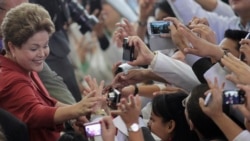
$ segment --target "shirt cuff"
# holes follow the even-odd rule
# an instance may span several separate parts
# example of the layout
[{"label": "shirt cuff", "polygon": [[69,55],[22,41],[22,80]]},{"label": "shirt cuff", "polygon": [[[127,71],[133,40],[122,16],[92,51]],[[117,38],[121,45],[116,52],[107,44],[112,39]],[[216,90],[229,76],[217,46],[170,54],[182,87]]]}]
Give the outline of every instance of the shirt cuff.
[{"label": "shirt cuff", "polygon": [[234,138],[233,141],[245,141],[249,140],[250,136],[250,133],[246,130],[243,131]]},{"label": "shirt cuff", "polygon": [[149,66],[148,67],[148,68],[153,69],[155,67],[157,58],[158,56],[158,51],[155,51],[154,53],[154,57]]}]

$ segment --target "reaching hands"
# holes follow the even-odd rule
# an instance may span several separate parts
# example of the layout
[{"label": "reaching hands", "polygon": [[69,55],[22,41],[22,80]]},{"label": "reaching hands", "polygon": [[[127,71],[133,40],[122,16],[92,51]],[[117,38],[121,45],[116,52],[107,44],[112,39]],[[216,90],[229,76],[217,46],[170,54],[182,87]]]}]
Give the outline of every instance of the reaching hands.
[{"label": "reaching hands", "polygon": [[211,118],[215,118],[220,115],[223,114],[222,101],[222,94],[224,87],[224,83],[222,86],[218,86],[218,82],[217,78],[215,78],[213,84],[211,81],[207,80],[208,84],[210,88],[205,94],[206,95],[208,95],[208,93],[211,93],[211,98],[207,106],[204,105],[204,99],[202,98],[199,99],[199,103],[201,108],[203,112]]},{"label": "reaching hands", "polygon": [[140,10],[139,20],[145,22],[146,22],[152,11],[153,11],[156,0],[139,0]]},{"label": "reaching hands", "polygon": [[105,107],[106,103],[106,97],[102,95],[104,85],[104,81],[101,81],[99,86],[97,82],[96,80],[97,79],[95,79],[90,76],[86,76],[85,78],[85,82],[86,81],[88,86],[86,87],[85,88],[84,93],[85,97],[89,95],[89,94],[93,92],[96,94],[93,96],[101,98],[99,102],[97,103],[96,104],[92,112],[94,112],[94,113],[99,110],[103,108],[104,105]]},{"label": "reaching hands", "polygon": [[114,33],[114,39],[117,44],[118,47],[122,47],[123,39],[126,37],[131,36],[135,36],[136,34],[136,32],[134,27],[127,19],[123,19],[123,22],[120,22],[116,24],[117,28],[115,32]]},{"label": "reaching hands", "polygon": [[102,101],[103,98],[100,96],[95,96],[96,92],[95,94],[95,91],[92,92],[87,95],[83,97],[81,101],[73,105],[74,107],[73,109],[77,111],[75,113],[77,114],[74,116],[78,117],[83,116],[89,114],[87,113],[95,112],[95,108],[97,104],[101,101]]},{"label": "reaching hands", "polygon": [[165,21],[170,21],[174,24],[170,25],[170,27],[169,28],[171,32],[170,31],[171,38],[175,45],[182,51],[183,49],[188,47],[189,45],[188,41],[182,34],[182,33],[178,31],[179,25],[182,24],[179,20],[173,17],[169,17],[162,19]]},{"label": "reaching hands", "polygon": [[154,54],[146,45],[138,36],[129,36],[128,38],[128,42],[129,46],[134,46],[135,50],[134,55],[135,53],[135,60],[134,60],[130,62],[127,63],[133,66],[138,66],[149,65],[153,59],[154,58]]},{"label": "reaching hands", "polygon": [[[236,108],[238,108],[244,116],[247,122],[250,122],[250,86],[248,85],[244,85],[240,84],[236,86],[238,87],[238,88],[244,91],[245,91],[245,97],[246,101],[245,99],[245,104],[241,105],[237,105]],[[249,127],[248,129],[250,129]]]},{"label": "reaching hands", "polygon": [[192,32],[196,33],[198,37],[199,36],[201,38],[206,40],[211,43],[216,44],[217,42],[217,40],[215,32],[208,26],[204,24],[200,24],[192,25],[194,24],[190,25],[189,24],[189,28],[190,28]]},{"label": "reaching hands", "polygon": [[208,20],[205,18],[203,18],[193,17],[191,21],[189,22],[188,26],[193,25],[201,24],[209,26]]},{"label": "reaching hands", "polygon": [[183,52],[186,54],[192,54],[203,57],[211,57],[215,59],[215,60],[219,60],[223,55],[223,50],[221,49],[216,45],[207,41],[206,40],[199,37],[193,32],[186,27],[182,25],[178,25],[180,26],[178,30],[186,37],[188,41],[188,42],[192,45],[188,47],[183,49]]},{"label": "reaching hands", "polygon": [[112,117],[108,116],[104,117],[103,118],[101,121],[101,133],[103,141],[114,141],[115,136],[116,132],[116,128],[113,123]]},{"label": "reaching hands", "polygon": [[240,42],[241,46],[240,49],[240,53],[243,54],[244,58],[243,57],[243,61],[249,65],[250,65],[250,59],[248,53],[249,55],[250,49],[250,39],[242,39]]},{"label": "reaching hands", "polygon": [[116,106],[118,106],[118,110],[114,111],[112,111],[112,114],[116,115],[120,115],[123,120],[127,126],[127,127],[134,123],[138,123],[138,119],[140,114],[141,104],[141,102],[139,96],[132,97],[134,96],[130,95],[129,98],[129,100],[127,100],[123,98],[122,97],[121,102]]},{"label": "reaching hands", "polygon": [[215,44],[217,43],[216,39],[216,35],[215,33],[209,26],[208,20],[206,18],[202,18],[194,17],[190,22],[188,25],[188,27],[191,31],[195,33],[201,38],[207,40],[207,41]]},{"label": "reaching hands", "polygon": [[133,70],[129,70],[127,74],[126,74],[122,72],[123,73],[118,73],[113,80],[112,84],[113,88],[122,89],[122,88],[132,84],[134,84],[144,81],[148,80],[147,79],[147,77],[145,76],[149,75],[150,71],[151,70],[145,69],[135,69]]},{"label": "reaching hands", "polygon": [[176,93],[181,91],[187,93],[188,94],[188,92],[187,92],[183,89],[175,86],[168,85],[160,91],[154,92],[153,95],[156,96],[154,95],[165,94],[169,94]]},{"label": "reaching hands", "polygon": [[231,53],[227,53],[227,55],[224,55],[222,59],[221,57],[221,61],[225,67],[232,71],[233,73],[225,77],[229,80],[235,83],[236,84],[250,84],[250,67],[246,64],[237,58],[232,55]]}]

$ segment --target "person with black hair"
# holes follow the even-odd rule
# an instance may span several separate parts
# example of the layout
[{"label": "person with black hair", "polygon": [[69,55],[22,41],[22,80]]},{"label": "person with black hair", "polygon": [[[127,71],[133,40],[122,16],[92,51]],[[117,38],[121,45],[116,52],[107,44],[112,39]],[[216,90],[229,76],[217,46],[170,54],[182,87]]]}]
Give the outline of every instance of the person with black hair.
[{"label": "person with black hair", "polygon": [[[186,100],[185,98],[186,103],[186,107],[185,111],[189,125],[190,125],[190,129],[196,131],[198,135],[199,133],[200,140],[210,140],[215,139],[226,140],[226,138],[222,132],[214,122],[208,116],[204,114],[199,105],[199,98],[201,97],[205,97],[204,93],[209,89],[208,85],[206,84],[201,84],[193,88],[190,95]],[[228,109],[230,107],[224,107],[224,111],[227,113],[229,112]]]},{"label": "person with black hair", "polygon": [[240,49],[241,45],[240,43],[241,39],[245,38],[248,33],[247,31],[239,30],[237,30],[229,29],[225,31],[224,38],[220,43],[220,47],[225,51],[232,53],[235,57],[239,58],[240,56]]},{"label": "person with black hair", "polygon": [[178,93],[166,94],[158,95],[153,98],[152,103],[152,110],[150,119],[149,123],[149,127],[154,134],[155,134],[164,141],[170,141],[168,140],[175,141],[198,141],[198,136],[192,131],[190,131],[188,124],[185,117],[184,110],[185,109],[182,105],[182,100],[186,98],[188,94],[181,92],[176,92]]},{"label": "person with black hair", "polygon": [[[223,110],[223,93],[223,87],[225,86],[219,86],[217,78],[216,79],[215,77],[214,82],[210,81],[208,81],[209,88],[211,88],[204,94],[206,95],[211,94],[211,98],[207,104],[203,103],[206,101],[202,98],[199,98],[199,104],[203,112],[214,121],[214,122],[220,129],[224,134],[229,141],[248,141],[250,136],[250,132],[241,127],[226,114]],[[249,110],[242,107],[247,107],[247,102],[241,107],[245,110],[241,110],[243,113],[247,111]],[[243,91],[248,92],[242,84],[243,87],[238,87]],[[244,104],[240,104],[238,108]],[[245,117],[247,120],[247,115],[246,117]],[[248,96],[244,97],[247,98],[247,97]],[[244,125],[247,126],[247,125],[248,124]]]},{"label": "person with black hair", "polygon": [[[0,128],[2,132],[2,136],[4,135],[6,139],[6,141],[18,141],[16,140],[23,141],[29,141],[29,137],[28,130],[26,124],[21,121],[18,119],[13,115],[7,111],[3,109],[0,108]],[[0,141],[3,141],[3,137],[1,138],[0,136]],[[1,133],[0,135],[1,137]]]},{"label": "person with black hair", "polygon": [[[184,104],[186,106],[185,113],[187,118],[188,124],[189,122],[190,129],[194,130],[198,135],[201,141],[202,140],[214,140],[212,139],[226,140],[226,137],[220,129],[212,119],[203,112],[200,106],[199,101],[200,98],[205,98],[205,92],[209,90],[209,86],[206,84],[201,84],[193,88],[190,95],[185,99]],[[230,106],[228,105],[223,105],[223,112],[236,122],[239,126],[244,127],[244,125],[234,117],[230,116],[229,111],[230,113]]]},{"label": "person with black hair", "polygon": [[[46,58],[46,62],[52,70],[56,72],[62,78],[68,89],[70,91],[74,98],[76,102],[80,101],[82,99],[82,95],[78,86],[75,75],[74,68],[68,57],[69,52],[70,54],[69,42],[68,37],[64,28],[64,27],[68,21],[69,16],[64,13],[66,13],[66,9],[62,9],[64,8],[64,4],[62,1],[58,0],[45,1],[41,0],[29,0],[30,3],[33,3],[41,5],[48,11],[52,19],[55,26],[56,31],[54,32],[50,38],[49,44],[50,48],[50,53],[47,59]],[[45,77],[46,75],[45,73],[44,75],[40,75]]]},{"label": "person with black hair", "polygon": [[62,134],[58,141],[88,141],[84,136],[73,131],[69,131],[64,133],[63,132],[63,136]]},{"label": "person with black hair", "polygon": [[16,117],[27,125],[30,140],[40,141],[38,140],[55,141],[60,136],[59,131],[63,130],[63,123],[72,119],[79,119],[93,110],[90,107],[94,106],[97,101],[101,100],[101,97],[90,97],[95,93],[93,92],[86,96],[79,102],[73,105],[66,105],[50,97],[48,92],[39,78],[37,73],[43,69],[43,64],[49,53],[49,49],[48,44],[50,35],[54,32],[54,25],[47,11],[41,5],[27,3],[23,3],[8,11],[2,23],[1,28],[4,43],[6,51],[5,54],[0,54],[0,76],[0,107],[11,113]]}]

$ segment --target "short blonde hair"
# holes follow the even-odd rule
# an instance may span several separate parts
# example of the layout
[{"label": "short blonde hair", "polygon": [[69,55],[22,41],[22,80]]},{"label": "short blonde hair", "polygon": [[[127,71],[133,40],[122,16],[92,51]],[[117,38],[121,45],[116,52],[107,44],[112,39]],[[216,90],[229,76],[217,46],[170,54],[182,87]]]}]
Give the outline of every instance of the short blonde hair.
[{"label": "short blonde hair", "polygon": [[20,48],[22,44],[23,44],[31,37],[36,33],[40,31],[46,31],[51,35],[55,30],[55,28],[50,16],[48,12],[41,6],[36,4],[27,3],[23,3],[12,9],[8,11],[4,19],[3,20],[1,27],[1,32],[6,50],[9,51],[9,47],[8,47],[7,43],[10,42]]}]

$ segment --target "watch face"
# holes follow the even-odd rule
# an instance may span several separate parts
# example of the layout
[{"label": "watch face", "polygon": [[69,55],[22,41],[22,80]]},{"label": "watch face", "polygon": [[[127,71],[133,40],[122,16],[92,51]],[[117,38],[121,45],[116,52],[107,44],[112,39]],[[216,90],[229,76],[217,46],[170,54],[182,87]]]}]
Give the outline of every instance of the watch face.
[{"label": "watch face", "polygon": [[131,126],[131,130],[134,132],[137,132],[139,129],[139,125],[137,123],[133,123]]}]

